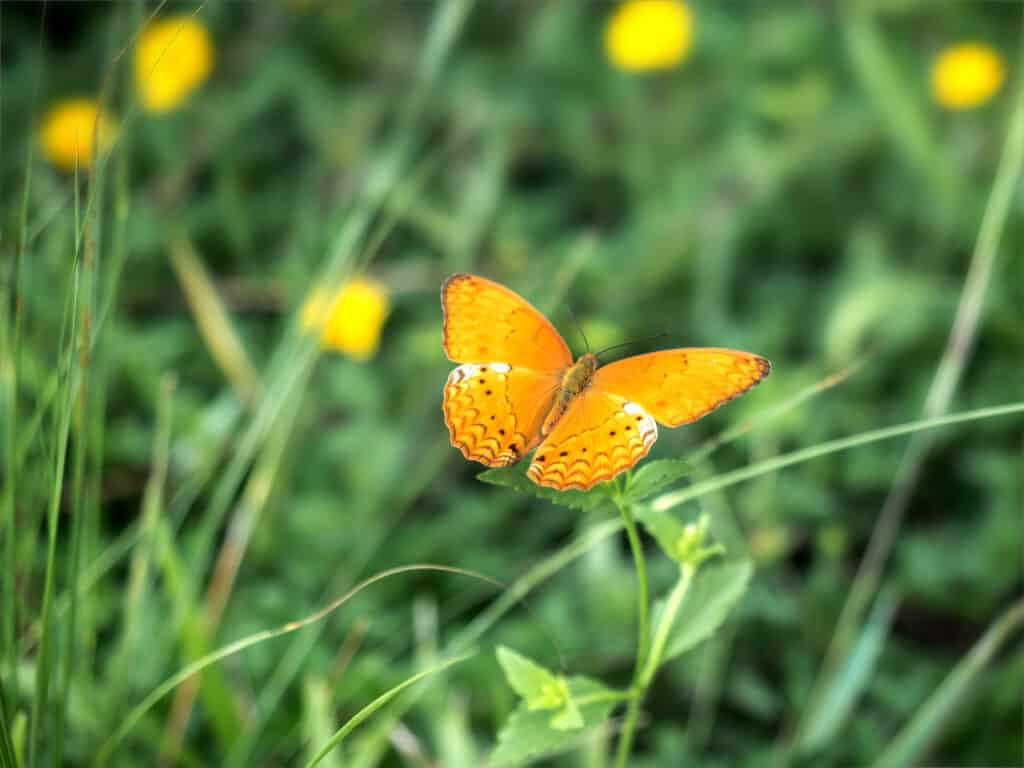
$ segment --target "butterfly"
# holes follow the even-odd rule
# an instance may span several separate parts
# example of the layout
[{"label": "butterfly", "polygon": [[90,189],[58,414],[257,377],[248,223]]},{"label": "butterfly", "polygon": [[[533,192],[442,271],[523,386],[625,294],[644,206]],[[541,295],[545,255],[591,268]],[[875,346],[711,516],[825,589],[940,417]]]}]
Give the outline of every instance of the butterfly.
[{"label": "butterfly", "polygon": [[443,411],[452,444],[467,458],[493,468],[515,464],[536,448],[526,474],[537,484],[561,490],[587,490],[636,465],[649,452],[658,435],[658,422],[670,428],[693,422],[759,383],[772,369],[769,360],[747,352],[715,348],[679,348],[638,355],[600,366],[595,355],[588,352],[575,361],[565,341],[543,314],[512,290],[485,278],[469,274],[455,274],[442,285],[443,343],[447,358],[460,364],[449,374],[443,396]]}]

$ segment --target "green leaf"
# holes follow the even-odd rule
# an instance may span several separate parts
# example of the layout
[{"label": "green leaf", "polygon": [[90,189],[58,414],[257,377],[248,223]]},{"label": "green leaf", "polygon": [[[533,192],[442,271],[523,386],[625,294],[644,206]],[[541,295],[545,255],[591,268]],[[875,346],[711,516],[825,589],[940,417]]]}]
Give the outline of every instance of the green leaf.
[{"label": "green leaf", "polygon": [[[494,766],[515,764],[554,752],[572,748],[586,741],[589,736],[586,729],[594,729],[606,720],[615,702],[613,693],[597,681],[583,677],[572,677],[567,681],[572,703],[554,717],[548,712],[530,711],[524,702],[514,711],[498,735],[498,745],[492,754],[488,765]],[[609,694],[608,698],[588,702],[585,700]]]},{"label": "green leaf", "polygon": [[668,512],[657,510],[645,510],[638,516],[641,524],[655,539],[666,555],[674,560],[679,561],[678,552],[679,544],[685,534],[685,526],[675,516]]},{"label": "green leaf", "polygon": [[662,459],[647,462],[634,473],[629,484],[626,495],[627,499],[632,502],[637,502],[653,494],[668,485],[691,473],[693,468],[687,463],[678,459]]},{"label": "green leaf", "polygon": [[698,570],[674,624],[674,632],[667,644],[663,659],[663,663],[685,652],[708,638],[716,631],[745,592],[753,571],[753,564],[748,561],[734,561],[716,565],[708,565]]},{"label": "green leaf", "polygon": [[525,702],[529,710],[561,708],[569,698],[565,681],[526,657],[506,647],[502,646],[497,649],[496,654],[509,684]]},{"label": "green leaf", "polygon": [[549,720],[550,724],[553,729],[564,732],[581,729],[584,725],[584,720],[581,712],[575,701],[571,696],[567,696],[566,702],[564,707]]},{"label": "green leaf", "polygon": [[487,470],[477,475],[478,479],[491,484],[503,486],[547,500],[559,505],[585,511],[592,510],[607,500],[614,486],[609,483],[603,483],[586,492],[572,490],[560,491],[538,485],[528,478],[525,473],[525,462],[513,466]]},{"label": "green leaf", "polygon": [[695,522],[684,525],[670,513],[659,510],[646,509],[640,516],[641,522],[657,541],[667,556],[681,565],[696,568],[713,556],[724,554],[725,550],[720,544],[706,545],[709,520],[707,515],[703,515]]}]

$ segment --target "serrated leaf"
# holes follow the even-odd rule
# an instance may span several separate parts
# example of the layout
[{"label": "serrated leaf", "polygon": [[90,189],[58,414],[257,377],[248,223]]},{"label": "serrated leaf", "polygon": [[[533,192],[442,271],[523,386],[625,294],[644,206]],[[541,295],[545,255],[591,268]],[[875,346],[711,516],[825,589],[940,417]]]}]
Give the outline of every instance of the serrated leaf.
[{"label": "serrated leaf", "polygon": [[525,473],[525,462],[517,465],[486,470],[477,475],[477,479],[492,484],[506,487],[550,501],[561,506],[587,511],[595,508],[608,499],[612,484],[603,483],[586,492],[572,490],[560,491],[538,485],[528,478]]},{"label": "serrated leaf", "polygon": [[495,652],[509,684],[526,703],[529,709],[554,709],[563,706],[568,697],[568,691],[563,691],[564,682],[544,667],[524,656],[501,645]]},{"label": "serrated leaf", "polygon": [[681,654],[707,639],[716,631],[745,592],[753,571],[753,564],[747,560],[699,567],[674,623],[673,630],[662,659],[662,664]]},{"label": "serrated leaf", "polygon": [[685,527],[675,516],[668,512],[650,509],[646,509],[639,517],[641,524],[656,540],[661,548],[671,559],[679,561],[678,551],[680,542],[685,534]]},{"label": "serrated leaf", "polygon": [[[563,711],[553,716],[550,712],[530,711],[523,702],[510,717],[500,732],[497,745],[488,764],[494,766],[507,766],[577,746],[588,738],[588,729],[596,728],[607,719],[614,704],[610,699],[575,706],[580,717],[578,726],[570,730],[561,730],[552,723],[556,720],[564,727],[572,716]],[[599,682],[585,677],[572,677],[567,681],[572,699],[576,701],[602,693],[607,693],[608,689]]]},{"label": "serrated leaf", "polygon": [[633,502],[640,501],[692,472],[692,466],[680,459],[662,459],[645,462],[633,475],[626,493],[626,498]]}]

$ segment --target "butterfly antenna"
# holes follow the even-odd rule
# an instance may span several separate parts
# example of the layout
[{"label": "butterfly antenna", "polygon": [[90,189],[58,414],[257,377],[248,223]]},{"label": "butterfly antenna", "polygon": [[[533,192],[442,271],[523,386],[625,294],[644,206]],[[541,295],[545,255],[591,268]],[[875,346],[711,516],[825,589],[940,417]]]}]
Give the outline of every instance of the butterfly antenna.
[{"label": "butterfly antenna", "polygon": [[653,336],[627,342],[608,347],[596,353],[595,356],[599,357],[603,354],[617,349],[637,344],[650,342],[670,335],[666,332],[662,332]]},{"label": "butterfly antenna", "polygon": [[567,304],[568,311],[577,329],[584,341],[585,347],[589,354],[591,348],[588,340],[576,315],[572,309],[571,305]]}]

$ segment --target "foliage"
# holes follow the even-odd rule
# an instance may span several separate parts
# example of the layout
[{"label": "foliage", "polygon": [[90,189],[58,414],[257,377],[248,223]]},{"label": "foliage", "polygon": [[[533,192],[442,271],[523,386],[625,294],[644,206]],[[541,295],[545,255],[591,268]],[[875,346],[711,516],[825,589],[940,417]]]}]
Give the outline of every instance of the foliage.
[{"label": "foliage", "polygon": [[[123,734],[107,765],[301,765],[342,735],[322,765],[476,767],[490,760],[599,765],[616,749],[634,701],[638,710],[631,765],[1015,765],[1022,753],[1021,412],[991,408],[1021,401],[1024,283],[1021,159],[1024,155],[1020,7],[1013,4],[856,3],[686,4],[684,33],[643,73],[609,60],[609,26],[619,6],[598,3],[334,2],[163,4],[2,4],[0,118],[0,697],[0,763],[90,765],[113,734]],[[483,471],[450,446],[438,405],[450,364],[440,349],[439,285],[455,271],[484,273],[517,289],[551,317],[577,352],[605,347],[636,342],[601,359],[675,345],[743,348],[771,358],[774,372],[756,391],[681,429],[662,429],[650,456],[629,476],[586,494],[545,492],[524,478],[523,467]],[[164,83],[164,112],[144,108],[135,44],[170,18],[195,18],[200,59],[188,81]],[[320,346],[303,304],[363,277],[376,287],[354,357]],[[637,577],[621,509],[635,517],[651,597],[649,663],[637,664]],[[944,107],[933,80],[963,44],[982,45],[988,86],[953,70],[958,109]],[[294,626],[373,574],[391,574],[318,621]],[[526,675],[552,683],[557,708],[537,708]],[[71,134],[46,130],[70,103]],[[486,576],[435,569],[389,570],[429,562]],[[79,126],[104,115],[95,137]]]}]

